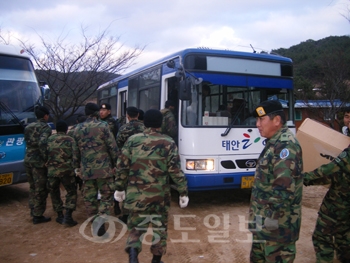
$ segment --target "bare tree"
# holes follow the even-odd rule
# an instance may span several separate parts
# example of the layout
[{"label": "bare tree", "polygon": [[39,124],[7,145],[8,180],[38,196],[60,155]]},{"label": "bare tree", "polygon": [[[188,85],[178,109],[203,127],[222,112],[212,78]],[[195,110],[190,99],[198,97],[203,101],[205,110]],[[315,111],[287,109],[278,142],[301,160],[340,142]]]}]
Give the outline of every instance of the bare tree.
[{"label": "bare tree", "polygon": [[[43,80],[51,87],[51,97],[47,105],[54,114],[54,119],[66,119],[76,114],[79,108],[94,96],[99,85],[116,77],[118,73],[122,72],[133,64],[135,59],[143,52],[144,47],[136,47],[132,49],[127,49],[119,41],[121,37],[110,36],[107,29],[92,37],[88,37],[86,28],[81,27],[81,33],[82,39],[79,44],[75,44],[68,41],[67,36],[61,36],[54,42],[50,42],[40,35],[41,44],[41,48],[36,48],[34,44],[18,39],[22,48],[30,55],[36,68],[37,75],[39,80]],[[0,37],[3,43],[6,38]]]},{"label": "bare tree", "polygon": [[[347,21],[348,19],[349,24],[350,22],[350,4],[346,7],[346,9],[345,13],[341,14]],[[348,2],[350,3],[350,1]]]},{"label": "bare tree", "polygon": [[[300,89],[298,92],[298,97],[303,100],[308,107],[309,112],[317,119],[322,119],[329,124],[330,127],[334,128],[334,123],[338,122],[337,114],[347,105],[350,100],[350,84],[349,80],[350,78],[349,59],[346,53],[340,49],[334,49],[320,56],[316,63],[318,70],[318,74],[313,77],[313,85],[310,85],[310,82],[304,85],[304,89],[300,92]],[[313,101],[311,106],[310,100]]]}]

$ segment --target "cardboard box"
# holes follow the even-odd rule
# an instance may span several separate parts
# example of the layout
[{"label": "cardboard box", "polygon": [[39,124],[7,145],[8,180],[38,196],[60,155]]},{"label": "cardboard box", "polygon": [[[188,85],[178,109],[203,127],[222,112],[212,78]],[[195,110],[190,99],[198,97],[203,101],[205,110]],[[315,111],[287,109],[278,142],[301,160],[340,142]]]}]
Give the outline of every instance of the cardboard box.
[{"label": "cardboard box", "polygon": [[330,157],[337,157],[343,150],[349,146],[350,142],[350,137],[347,136],[321,123],[308,118],[303,121],[296,134],[296,137],[301,145],[302,149],[303,157],[303,166],[305,172],[311,171],[317,168],[322,165],[331,162]]}]

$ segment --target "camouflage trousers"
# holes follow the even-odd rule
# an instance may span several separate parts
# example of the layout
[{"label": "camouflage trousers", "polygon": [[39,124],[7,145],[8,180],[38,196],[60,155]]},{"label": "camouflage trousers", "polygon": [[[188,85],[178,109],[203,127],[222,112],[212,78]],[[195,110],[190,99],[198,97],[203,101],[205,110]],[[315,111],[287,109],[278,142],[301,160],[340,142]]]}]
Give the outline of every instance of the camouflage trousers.
[{"label": "camouflage trousers", "polygon": [[61,182],[67,192],[66,196],[65,205],[65,209],[75,210],[76,209],[77,197],[77,191],[75,177],[74,173],[71,172],[61,177],[51,177],[53,176],[48,177],[48,189],[49,189],[52,202],[53,208],[55,212],[59,212],[63,211],[63,203],[61,197],[60,186]]},{"label": "camouflage trousers", "polygon": [[313,233],[312,239],[314,247],[316,254],[317,263],[333,262],[334,258],[334,251],[336,251],[337,258],[342,262],[350,262],[350,222],[348,221],[339,222],[327,216],[320,212],[316,222],[315,229]]},{"label": "camouflage trousers", "polygon": [[254,241],[258,241],[254,234],[253,236],[253,242],[251,251],[250,256],[250,262],[253,263],[291,263],[295,260],[296,250],[295,242],[289,243],[284,243],[269,241],[264,241],[260,243]]},{"label": "camouflage trousers", "polygon": [[[110,215],[110,210],[113,205],[114,184],[114,180],[113,176],[108,178],[103,178],[87,180],[83,181],[82,189],[82,193],[85,206],[88,217],[101,215],[105,214]],[[100,192],[101,198],[100,200],[97,199],[98,191]]]},{"label": "camouflage trousers", "polygon": [[142,243],[148,244],[150,242],[147,242],[145,236],[149,226],[152,226],[153,235],[150,249],[153,255],[163,255],[166,253],[167,241],[168,214],[169,206],[161,211],[139,211],[135,212],[131,210],[129,212],[128,222],[127,222],[129,233],[126,244],[126,250],[128,253],[129,248],[136,248],[140,254],[142,250]]},{"label": "camouflage trousers", "polygon": [[47,169],[45,168],[32,167],[31,165],[26,165],[26,173],[29,184],[29,207],[33,209],[33,216],[42,216],[46,209],[46,202],[48,194],[47,183]]}]

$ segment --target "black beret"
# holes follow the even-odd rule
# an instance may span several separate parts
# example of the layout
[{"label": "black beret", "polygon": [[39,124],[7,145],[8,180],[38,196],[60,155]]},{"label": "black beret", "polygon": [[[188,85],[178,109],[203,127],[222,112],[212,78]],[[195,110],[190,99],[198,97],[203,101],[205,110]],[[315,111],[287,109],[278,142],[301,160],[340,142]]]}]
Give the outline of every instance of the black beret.
[{"label": "black beret", "polygon": [[63,120],[58,120],[56,124],[56,131],[59,132],[66,132],[68,129],[68,127],[67,123]]},{"label": "black beret", "polygon": [[85,114],[88,116],[93,114],[97,111],[99,111],[99,108],[97,104],[93,103],[87,103],[85,107]]},{"label": "black beret", "polygon": [[282,105],[279,101],[275,100],[266,100],[268,101],[264,101],[259,104],[252,113],[254,117],[262,117],[271,113],[280,112],[278,111],[283,111]]},{"label": "black beret", "polygon": [[131,117],[136,117],[139,112],[137,108],[133,106],[129,106],[131,107],[127,107],[126,110],[127,114]]},{"label": "black beret", "polygon": [[35,114],[37,118],[42,118],[46,115],[49,115],[50,114],[49,110],[45,107],[44,106],[40,106],[35,109]]},{"label": "black beret", "polygon": [[102,105],[101,103],[100,109],[104,109],[111,110],[111,105],[107,103],[103,103]]},{"label": "black beret", "polygon": [[163,117],[162,113],[158,110],[154,109],[149,109],[151,110],[147,110],[144,115],[144,124],[146,127],[150,127],[157,128],[161,127],[162,123]]}]

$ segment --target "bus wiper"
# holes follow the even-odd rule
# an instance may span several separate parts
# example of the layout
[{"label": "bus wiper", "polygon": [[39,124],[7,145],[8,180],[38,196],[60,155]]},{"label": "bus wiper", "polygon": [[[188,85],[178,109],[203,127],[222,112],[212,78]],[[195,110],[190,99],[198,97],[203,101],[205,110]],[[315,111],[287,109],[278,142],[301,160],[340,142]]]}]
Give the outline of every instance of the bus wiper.
[{"label": "bus wiper", "polygon": [[[13,122],[16,124],[20,125],[23,129],[25,128],[23,124],[19,119],[8,106],[4,103],[0,101],[0,109],[4,111],[6,113],[12,116],[12,119],[8,121],[8,123]],[[1,116],[1,111],[0,114]]]},{"label": "bus wiper", "polygon": [[40,97],[33,105],[28,107],[21,112],[25,112],[34,111],[34,110],[36,106],[40,106]]},{"label": "bus wiper", "polygon": [[245,107],[245,103],[241,103],[241,104],[233,117],[231,122],[229,126],[227,128],[224,133],[221,134],[222,137],[227,136],[232,128],[234,124],[237,120],[239,116],[239,115]]}]

